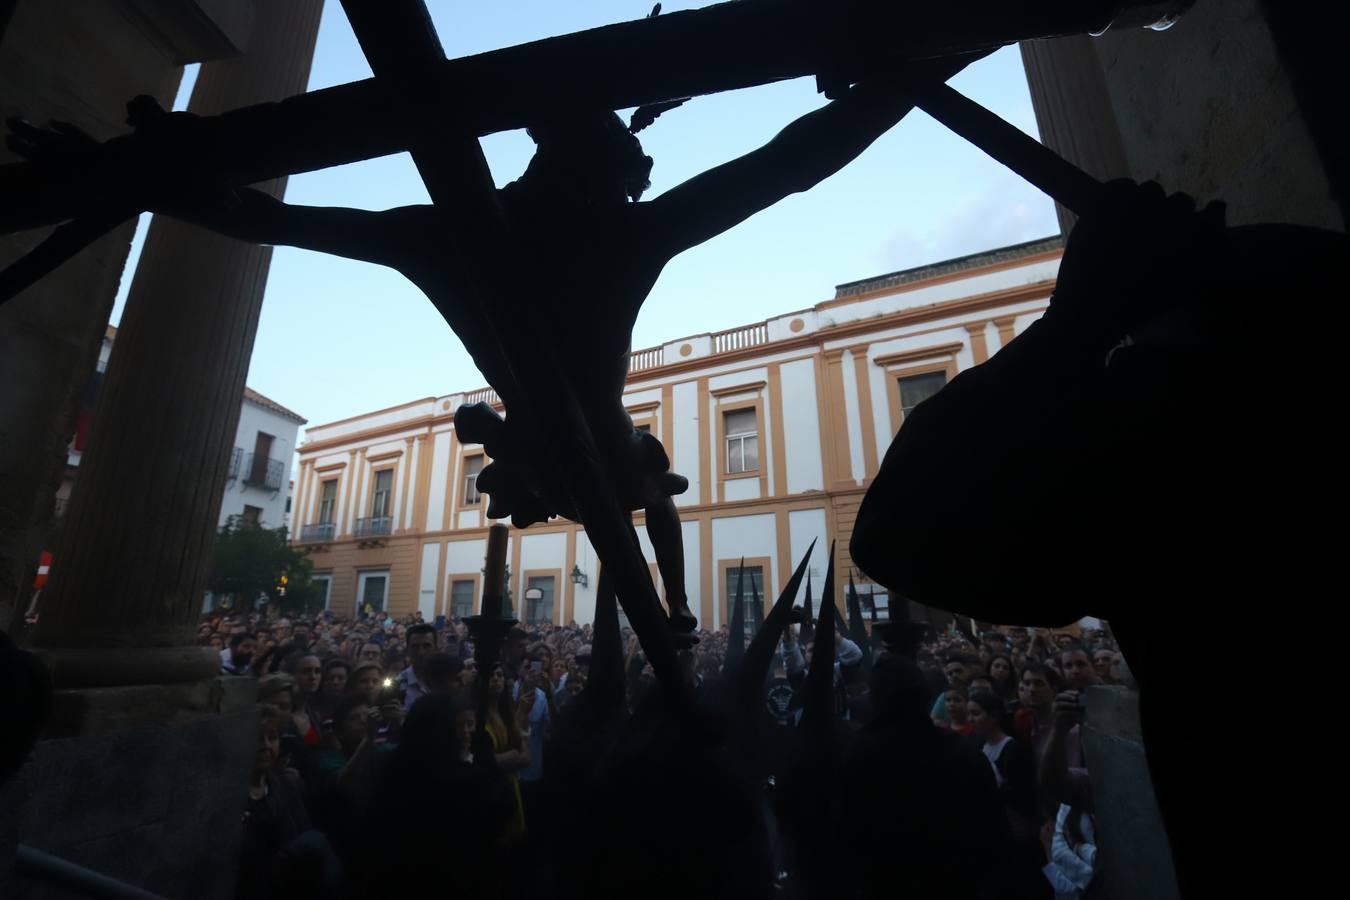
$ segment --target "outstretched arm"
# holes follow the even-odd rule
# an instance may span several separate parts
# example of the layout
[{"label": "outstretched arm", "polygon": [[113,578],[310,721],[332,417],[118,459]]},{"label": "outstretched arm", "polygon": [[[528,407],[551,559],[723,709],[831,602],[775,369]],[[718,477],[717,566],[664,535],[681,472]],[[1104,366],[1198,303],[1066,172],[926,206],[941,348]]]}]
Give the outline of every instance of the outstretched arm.
[{"label": "outstretched arm", "polygon": [[[714,237],[791,194],[806,191],[844,167],[914,108],[902,77],[889,77],[857,85],[841,98],[793,122],[762,148],[694,177],[650,202],[648,211],[658,243],[672,256]],[[930,61],[914,68],[907,77],[947,79],[983,53]]]},{"label": "outstretched arm", "polygon": [[429,206],[409,206],[379,212],[339,207],[312,207],[286,204],[263,192],[251,189],[235,191],[238,199],[193,209],[166,209],[163,213],[237,239],[260,244],[293,246],[403,269],[412,262],[414,235],[423,234],[433,225],[434,209]]}]

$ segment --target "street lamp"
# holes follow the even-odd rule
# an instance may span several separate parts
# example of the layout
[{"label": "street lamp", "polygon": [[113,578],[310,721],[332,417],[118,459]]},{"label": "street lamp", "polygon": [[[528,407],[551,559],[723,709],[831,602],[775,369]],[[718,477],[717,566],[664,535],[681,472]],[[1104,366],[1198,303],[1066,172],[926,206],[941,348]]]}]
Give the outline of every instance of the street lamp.
[{"label": "street lamp", "polygon": [[574,564],[574,567],[570,574],[571,581],[574,585],[578,585],[582,587],[588,586],[588,576],[581,570],[577,564]]}]

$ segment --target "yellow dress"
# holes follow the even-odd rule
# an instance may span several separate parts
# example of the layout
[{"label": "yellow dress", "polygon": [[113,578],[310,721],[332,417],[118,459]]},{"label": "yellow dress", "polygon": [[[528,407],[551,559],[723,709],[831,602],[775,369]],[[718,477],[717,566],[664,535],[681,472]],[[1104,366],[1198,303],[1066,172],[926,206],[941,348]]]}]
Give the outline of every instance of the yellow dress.
[{"label": "yellow dress", "polygon": [[[513,772],[508,774],[514,800],[515,810],[503,832],[502,843],[513,843],[522,839],[525,832],[525,819],[518,775]],[[504,725],[499,725],[490,719],[486,724],[485,729],[491,740],[494,753],[505,752],[508,748],[508,735]]]}]

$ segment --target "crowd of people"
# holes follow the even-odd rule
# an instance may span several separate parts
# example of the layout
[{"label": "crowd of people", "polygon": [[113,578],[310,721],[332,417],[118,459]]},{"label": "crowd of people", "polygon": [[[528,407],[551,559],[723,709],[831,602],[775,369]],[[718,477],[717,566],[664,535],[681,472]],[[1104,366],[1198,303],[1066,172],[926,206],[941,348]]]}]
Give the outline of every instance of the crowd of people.
[{"label": "crowd of people", "polygon": [[[502,640],[491,673],[478,672],[473,635],[463,620],[423,621],[421,616],[284,616],[265,610],[246,615],[209,615],[200,626],[199,643],[220,648],[222,674],[257,676],[262,731],[246,808],[238,897],[359,896],[389,875],[380,852],[436,845],[478,869],[459,878],[468,896],[563,896],[560,828],[570,828],[567,797],[576,790],[574,766],[576,720],[566,724],[570,707],[585,695],[592,664],[593,626],[539,624],[512,628]],[[931,633],[904,665],[927,715],[905,725],[939,741],[947,758],[983,759],[959,771],[984,802],[952,792],[949,801],[965,809],[971,845],[996,854],[997,878],[980,884],[972,897],[1090,897],[1095,857],[1092,803],[1078,730],[1082,689],[1130,679],[1108,630],[1079,637],[1018,628],[957,628],[955,623],[942,633]],[[846,628],[834,640],[834,716],[841,741],[861,745],[893,718],[877,678],[890,654],[881,640],[854,641]],[[815,642],[794,624],[785,628],[763,682],[763,714],[771,743],[788,749],[802,723],[804,688]],[[766,819],[767,895],[794,896],[791,829],[774,820],[791,814],[771,796],[776,773],[785,775],[789,756],[769,750],[763,799],[749,801]],[[701,707],[715,708],[732,638],[726,627],[704,632],[679,658]],[[624,721],[641,722],[643,704],[658,706],[655,676],[631,630],[621,630]],[[419,790],[434,804],[438,783],[460,815],[413,802]],[[479,678],[487,677],[487,719],[479,731]],[[950,872],[951,896],[970,873]],[[716,791],[716,773],[695,791]]]}]

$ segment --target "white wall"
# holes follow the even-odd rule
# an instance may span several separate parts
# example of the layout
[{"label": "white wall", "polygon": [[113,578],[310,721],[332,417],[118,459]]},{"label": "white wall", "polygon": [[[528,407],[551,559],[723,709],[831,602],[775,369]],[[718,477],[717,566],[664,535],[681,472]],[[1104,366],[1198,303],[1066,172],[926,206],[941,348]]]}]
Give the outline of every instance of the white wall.
[{"label": "white wall", "polygon": [[[813,596],[817,601],[820,597],[829,557],[829,544],[827,536],[826,511],[822,508],[802,510],[793,510],[788,513],[789,521],[790,547],[793,555],[792,564],[794,568],[811,544],[812,540],[816,541],[808,568],[810,572]],[[805,577],[794,605],[803,605],[805,598],[806,580]],[[818,602],[813,609],[819,610]]]},{"label": "white wall", "polygon": [[820,425],[815,382],[815,368],[812,358],[782,364],[780,368],[787,474],[787,488],[789,493],[824,489],[823,465],[821,456]]},{"label": "white wall", "polygon": [[423,418],[432,415],[435,410],[436,398],[426,398],[401,408],[374,412],[349,421],[309,428],[307,432],[307,439],[311,441],[326,441],[343,436],[363,432],[380,427]]},{"label": "white wall", "polygon": [[426,521],[423,528],[428,531],[439,531],[442,527],[445,508],[445,496],[446,480],[448,476],[450,444],[451,437],[449,431],[435,434],[432,440],[432,459]]},{"label": "white wall", "polygon": [[[750,478],[729,479],[724,482],[725,499],[729,502],[757,499],[761,496],[760,481],[758,477]],[[768,441],[761,441],[761,453],[763,445]]]},{"label": "white wall", "polygon": [[834,307],[820,311],[820,318],[825,326],[860,320],[912,308],[974,296],[1055,279],[1058,271],[1059,258],[958,279]]},{"label": "white wall", "polygon": [[[684,553],[685,587],[689,609],[697,616],[701,616],[700,541],[700,522],[696,521],[681,522]],[[699,622],[701,627],[708,627],[706,623]]]},{"label": "white wall", "polygon": [[848,440],[851,476],[860,486],[864,478],[865,468],[857,377],[853,359],[854,351],[845,351],[842,355],[842,373],[843,377],[847,436]]},{"label": "white wall", "polygon": [[418,600],[418,608],[426,622],[433,621],[438,612],[435,605],[436,581],[441,543],[423,543],[422,550],[421,570]]},{"label": "white wall", "polygon": [[596,593],[598,585],[598,558],[585,532],[579,530],[577,539],[576,554],[576,563],[589,580],[586,586],[579,585],[575,587],[573,615],[578,625],[593,622],[596,608]]},{"label": "white wall", "polygon": [[[228,481],[223,494],[218,526],[223,525],[229,516],[243,514],[245,505],[261,508],[260,522],[264,527],[277,528],[284,524],[285,509],[299,424],[295,421],[246,400],[241,405],[240,418],[232,447],[242,448],[240,469],[236,478]],[[275,436],[268,458],[280,461],[283,465],[280,490],[275,491],[244,485],[245,470],[244,465],[249,455],[253,453],[259,431]]]},{"label": "white wall", "polygon": [[700,471],[698,408],[698,390],[696,382],[685,382],[674,385],[672,397],[673,446],[667,446],[667,452],[672,454],[672,470],[689,479],[689,490],[673,499],[678,507],[699,504],[701,479],[703,475]]}]

